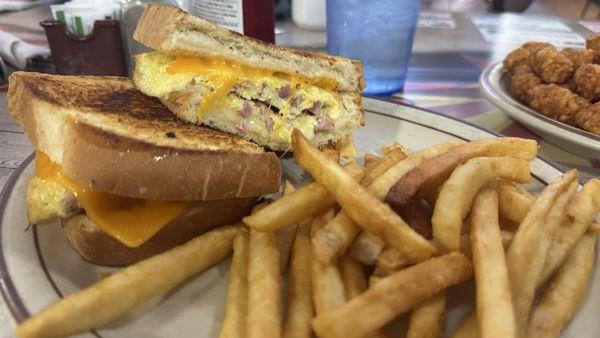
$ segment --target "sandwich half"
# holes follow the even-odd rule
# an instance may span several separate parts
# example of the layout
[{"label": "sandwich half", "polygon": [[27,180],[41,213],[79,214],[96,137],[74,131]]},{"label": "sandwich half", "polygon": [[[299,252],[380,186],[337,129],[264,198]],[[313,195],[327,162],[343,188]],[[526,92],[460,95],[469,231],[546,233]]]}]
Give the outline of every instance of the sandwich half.
[{"label": "sandwich half", "polygon": [[28,185],[27,198],[29,221],[33,224],[52,218],[60,218],[70,243],[84,258],[95,264],[117,266],[130,264],[180,244],[212,228],[237,222],[250,211],[259,196],[275,192],[280,188],[281,170],[277,156],[242,138],[206,127],[187,123],[175,116],[159,101],[140,92],[129,78],[60,76],[35,73],[15,72],[9,79],[8,101],[10,113],[23,127],[27,136],[36,150],[36,173]]},{"label": "sandwich half", "polygon": [[285,151],[290,150],[291,130],[299,128],[313,145],[320,146],[340,140],[365,122],[360,93],[365,85],[360,62],[319,53],[295,50],[265,43],[228,30],[191,15],[175,7],[155,5],[149,5],[142,14],[133,39],[157,51],[135,56],[134,81],[140,90],[146,94],[158,98],[177,116],[192,123],[203,124],[238,135],[274,150]]}]

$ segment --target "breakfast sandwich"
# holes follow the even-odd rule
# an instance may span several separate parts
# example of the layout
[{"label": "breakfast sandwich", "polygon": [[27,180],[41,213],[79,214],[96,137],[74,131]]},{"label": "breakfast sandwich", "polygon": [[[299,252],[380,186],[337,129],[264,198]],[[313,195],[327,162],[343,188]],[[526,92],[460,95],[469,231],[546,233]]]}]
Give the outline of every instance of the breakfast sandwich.
[{"label": "breakfast sandwich", "polygon": [[189,122],[206,125],[238,135],[274,150],[285,151],[290,150],[291,131],[295,128],[299,129],[314,146],[320,146],[340,140],[364,123],[361,92],[365,84],[360,62],[314,52],[300,51],[269,44],[242,35],[193,16],[175,7],[155,5],[149,5],[142,14],[133,39],[157,51],[135,56],[134,84],[145,94],[158,98],[177,116]]},{"label": "breakfast sandwich", "polygon": [[71,76],[46,75],[38,73],[15,72],[9,79],[8,104],[11,115],[19,122],[36,150],[36,171],[28,186],[27,199],[29,222],[33,224],[52,218],[60,218],[70,244],[86,259],[95,264],[117,266],[130,264],[181,244],[212,228],[236,222],[249,213],[259,196],[278,191],[281,178],[280,162],[276,155],[241,137],[185,122],[174,115],[159,101],[140,92],[129,78],[115,77]]}]

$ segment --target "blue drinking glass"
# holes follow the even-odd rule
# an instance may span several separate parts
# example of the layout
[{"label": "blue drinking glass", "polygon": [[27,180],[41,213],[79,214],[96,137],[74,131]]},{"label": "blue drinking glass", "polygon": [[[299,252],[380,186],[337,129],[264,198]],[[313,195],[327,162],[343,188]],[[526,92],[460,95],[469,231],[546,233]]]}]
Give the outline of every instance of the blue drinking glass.
[{"label": "blue drinking glass", "polygon": [[327,49],[330,54],[341,56],[362,61],[367,85],[363,93],[370,94],[383,94],[401,91],[403,87],[410,58],[420,4],[420,0],[327,0]]}]

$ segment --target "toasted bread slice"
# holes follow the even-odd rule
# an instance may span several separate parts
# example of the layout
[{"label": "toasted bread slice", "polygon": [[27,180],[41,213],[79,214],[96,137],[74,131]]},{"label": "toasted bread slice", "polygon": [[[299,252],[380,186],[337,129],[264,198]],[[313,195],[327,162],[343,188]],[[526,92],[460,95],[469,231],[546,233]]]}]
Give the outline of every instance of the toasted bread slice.
[{"label": "toasted bread slice", "polygon": [[227,59],[253,67],[260,68],[268,67],[273,70],[291,74],[300,74],[313,78],[329,78],[334,80],[338,83],[334,89],[338,91],[361,92],[365,85],[361,62],[315,52],[302,51],[269,44],[263,42],[226,29],[189,14],[178,8],[169,6],[149,4],[142,14],[133,37],[137,41],[149,47],[169,55],[201,57],[215,57]]},{"label": "toasted bread slice", "polygon": [[110,266],[122,266],[129,265],[182,244],[203,233],[218,227],[238,222],[245,216],[249,214],[256,201],[256,198],[246,198],[244,199],[232,199],[195,203],[188,209],[164,227],[155,235],[139,247],[131,248],[123,245],[119,241],[105,233],[84,214],[79,214],[69,219],[65,219],[61,221],[67,237],[72,247],[85,259],[94,264]]},{"label": "toasted bread slice", "polygon": [[8,105],[11,114],[23,127],[26,134],[34,146],[49,156],[52,161],[60,165],[66,175],[82,183],[108,193],[135,198],[170,201],[204,201],[257,196],[278,191],[281,175],[279,160],[275,154],[264,152],[262,148],[239,137],[209,128],[187,123],[179,119],[157,100],[140,93],[129,78],[80,76],[59,76],[36,73],[16,72],[9,79]]}]

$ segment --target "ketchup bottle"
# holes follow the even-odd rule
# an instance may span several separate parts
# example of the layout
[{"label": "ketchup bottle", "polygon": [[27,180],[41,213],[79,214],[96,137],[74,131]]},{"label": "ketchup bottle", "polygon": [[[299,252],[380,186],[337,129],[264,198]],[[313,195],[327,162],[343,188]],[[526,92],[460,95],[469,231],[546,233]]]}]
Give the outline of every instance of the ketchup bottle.
[{"label": "ketchup bottle", "polygon": [[197,16],[229,29],[260,40],[271,43],[275,43],[274,26],[274,0],[190,0],[187,6],[190,13]]}]

